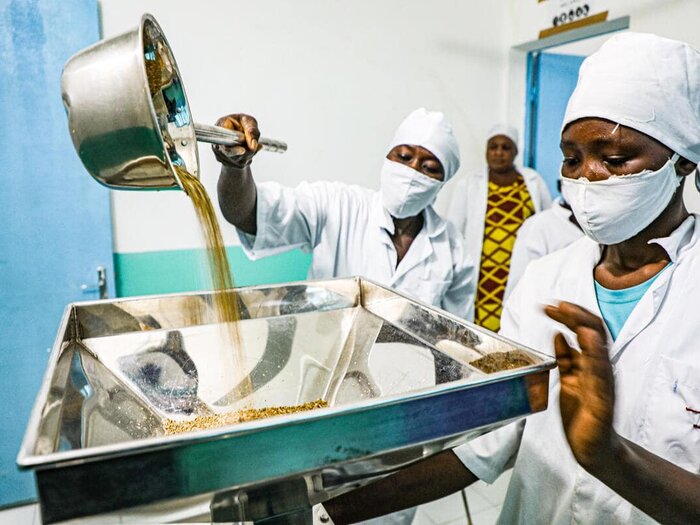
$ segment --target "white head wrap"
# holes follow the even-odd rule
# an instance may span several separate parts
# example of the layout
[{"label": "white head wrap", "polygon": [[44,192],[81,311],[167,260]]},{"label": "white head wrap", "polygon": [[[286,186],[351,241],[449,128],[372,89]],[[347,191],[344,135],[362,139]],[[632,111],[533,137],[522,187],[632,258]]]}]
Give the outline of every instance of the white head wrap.
[{"label": "white head wrap", "polygon": [[511,126],[504,123],[498,123],[491,127],[488,133],[487,140],[500,135],[508,137],[517,147],[518,145],[518,140],[519,136],[517,128]]},{"label": "white head wrap", "polygon": [[573,121],[587,117],[603,118],[639,131],[655,139],[687,159],[695,163],[700,162],[700,52],[684,43],[649,34],[626,32],[611,38],[595,53],[586,59],[581,66],[577,85],[569,101],[563,124],[563,128]]},{"label": "white head wrap", "polygon": [[452,127],[441,112],[430,112],[423,108],[418,108],[408,115],[399,126],[390,145],[390,150],[399,145],[410,145],[423,147],[428,150],[440,160],[444,171],[444,181],[447,182],[458,171],[460,164],[460,157],[459,146],[453,132]]}]

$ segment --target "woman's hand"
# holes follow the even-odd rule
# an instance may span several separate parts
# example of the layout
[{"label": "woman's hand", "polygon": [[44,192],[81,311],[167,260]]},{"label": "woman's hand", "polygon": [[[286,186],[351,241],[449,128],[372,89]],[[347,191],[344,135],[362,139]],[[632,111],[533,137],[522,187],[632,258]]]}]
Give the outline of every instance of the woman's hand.
[{"label": "woman's hand", "polygon": [[589,472],[606,466],[612,458],[619,443],[619,437],[613,429],[613,421],[615,393],[613,369],[609,359],[606,333],[601,319],[579,306],[569,303],[563,302],[556,306],[545,306],[545,312],[550,318],[563,324],[576,334],[581,353],[570,347],[561,333],[556,335],[554,342],[561,383],[560,400],[560,408],[565,434],[576,460]]},{"label": "woman's hand", "polygon": [[614,400],[614,377],[608,354],[607,339],[602,320],[590,312],[574,304],[563,302],[556,306],[545,306],[546,315],[565,325],[576,334],[581,352],[571,348],[560,333],[555,338],[555,348],[561,379],[560,408],[565,434],[575,458],[582,467],[636,507],[661,523],[700,523],[700,476],[676,465],[617,434],[613,428]]},{"label": "woman's hand", "polygon": [[231,114],[217,120],[216,125],[222,127],[232,130],[242,132],[245,136],[245,143],[238,146],[230,146],[213,145],[212,148],[217,160],[225,166],[231,167],[237,169],[243,169],[247,167],[251,164],[253,158],[261,148],[258,142],[260,135],[257,122],[254,117],[244,114]]}]

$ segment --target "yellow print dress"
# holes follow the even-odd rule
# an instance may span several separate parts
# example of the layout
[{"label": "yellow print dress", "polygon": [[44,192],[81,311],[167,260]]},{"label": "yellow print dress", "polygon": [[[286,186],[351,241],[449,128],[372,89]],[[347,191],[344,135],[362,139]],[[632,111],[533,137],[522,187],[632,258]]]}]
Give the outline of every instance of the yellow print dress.
[{"label": "yellow print dress", "polygon": [[477,324],[495,332],[500,329],[500,318],[503,306],[503,299],[509,273],[512,252],[517,233],[520,227],[527,218],[534,214],[534,206],[523,178],[519,175],[515,183],[505,186],[489,181],[487,206],[479,276],[475,307],[475,320]]}]

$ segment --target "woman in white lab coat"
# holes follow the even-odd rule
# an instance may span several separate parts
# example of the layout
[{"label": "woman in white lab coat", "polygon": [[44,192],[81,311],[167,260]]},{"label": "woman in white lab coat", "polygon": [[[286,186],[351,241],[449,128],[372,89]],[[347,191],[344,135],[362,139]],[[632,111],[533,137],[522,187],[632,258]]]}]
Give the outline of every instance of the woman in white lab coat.
[{"label": "woman in white lab coat", "polygon": [[444,183],[454,175],[459,166],[459,149],[451,127],[442,114],[419,109],[413,112],[401,123],[391,143],[380,174],[380,192],[336,182],[301,183],[297,188],[289,188],[274,182],[254,183],[250,163],[258,148],[259,131],[255,119],[246,115],[232,115],[219,120],[218,125],[245,131],[247,147],[230,148],[214,147],[215,155],[222,165],[218,188],[219,203],[225,218],[236,227],[243,247],[249,257],[254,259],[297,248],[314,253],[309,278],[314,279],[360,275],[397,289],[464,318],[471,319],[473,315],[474,279],[473,266],[458,232],[434,211],[432,204]]},{"label": "woman in white lab coat", "polygon": [[569,102],[562,132],[562,190],[586,236],[563,249],[531,263],[505,306],[501,333],[526,345],[557,356],[559,373],[551,376],[548,409],[418,464],[374,485],[365,492],[350,493],[326,504],[331,516],[341,523],[367,516],[366,508],[379,513],[438,498],[479,478],[492,483],[505,469],[515,465],[499,523],[515,524],[605,524],[700,523],[700,325],[696,302],[700,294],[700,216],[687,213],[681,190],[700,162],[700,52],[683,43],[647,34],[623,33],[610,40],[582,64],[578,84]]},{"label": "woman in white lab coat", "polygon": [[528,264],[533,261],[563,248],[573,243],[584,235],[573,215],[571,208],[561,196],[555,199],[551,207],[527,219],[519,230],[513,249],[509,274],[504,300],[508,298],[522,276]]},{"label": "woman in white lab coat", "polygon": [[506,125],[496,125],[489,131],[486,152],[487,164],[482,171],[465,176],[458,181],[453,188],[446,217],[463,233],[470,258],[474,261],[477,286],[475,301],[475,322],[493,331],[498,331],[503,302],[510,266],[512,249],[519,228],[528,217],[549,207],[551,203],[551,197],[544,181],[536,171],[515,165],[518,138],[516,129]]}]

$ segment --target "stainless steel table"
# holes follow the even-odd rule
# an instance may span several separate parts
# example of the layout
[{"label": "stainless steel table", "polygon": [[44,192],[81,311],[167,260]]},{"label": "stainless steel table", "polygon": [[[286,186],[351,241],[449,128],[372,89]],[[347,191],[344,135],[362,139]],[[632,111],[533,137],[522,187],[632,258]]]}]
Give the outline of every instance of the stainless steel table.
[{"label": "stainless steel table", "polygon": [[[236,289],[243,316],[239,325],[246,353],[243,373],[236,367],[231,348],[215,320],[210,293],[166,295],[71,304],[66,309],[18,459],[18,465],[35,471],[43,519],[49,523],[88,517],[91,523],[139,522],[181,520],[199,514],[218,521],[254,521],[262,523],[303,523],[312,505],[386,475],[420,459],[465,442],[485,432],[547,407],[548,379],[554,360],[361,277]],[[329,402],[327,408],[170,436],[164,432],[165,420],[187,421],[202,413],[225,412],[241,408],[300,404],[318,399]],[[515,352],[529,363],[511,370],[484,373],[470,363],[493,352]],[[240,400],[242,375],[252,384],[253,393]]]}]

